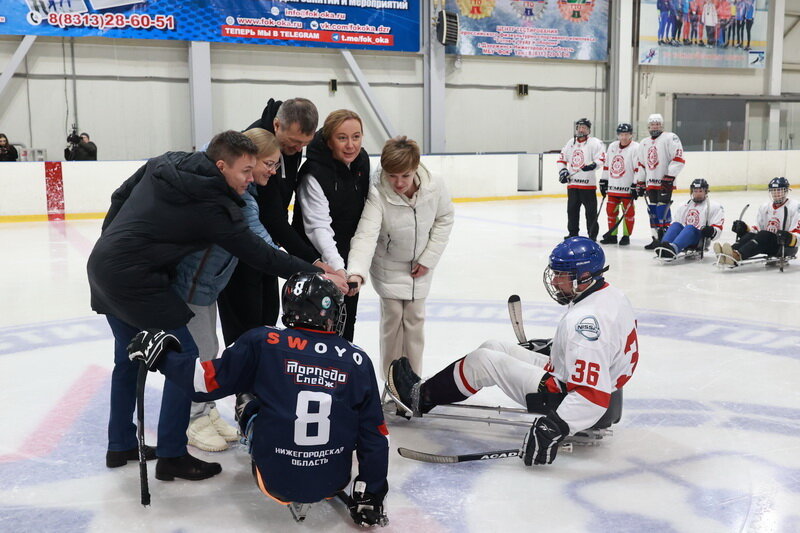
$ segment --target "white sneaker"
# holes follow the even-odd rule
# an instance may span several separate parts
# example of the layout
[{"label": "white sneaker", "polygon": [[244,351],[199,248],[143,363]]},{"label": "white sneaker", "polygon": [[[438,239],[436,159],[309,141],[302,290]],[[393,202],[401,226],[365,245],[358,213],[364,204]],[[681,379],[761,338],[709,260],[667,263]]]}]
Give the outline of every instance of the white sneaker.
[{"label": "white sneaker", "polygon": [[208,415],[218,435],[224,439],[225,441],[232,442],[238,441],[240,437],[237,428],[230,425],[223,419],[221,417],[215,406],[210,411]]},{"label": "white sneaker", "polygon": [[225,439],[219,435],[216,428],[209,415],[204,415],[191,421],[187,430],[188,444],[205,451],[214,452],[226,450],[229,446]]}]

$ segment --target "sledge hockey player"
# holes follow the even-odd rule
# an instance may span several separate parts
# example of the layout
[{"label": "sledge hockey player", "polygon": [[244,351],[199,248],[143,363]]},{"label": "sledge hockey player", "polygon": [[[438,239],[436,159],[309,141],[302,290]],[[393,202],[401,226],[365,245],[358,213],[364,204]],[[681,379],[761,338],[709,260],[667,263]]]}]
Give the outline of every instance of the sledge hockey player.
[{"label": "sledge hockey player", "polygon": [[249,446],[253,475],[260,490],[267,496],[283,504],[290,504],[294,515],[301,506],[336,496],[349,483],[353,451],[357,455],[359,472],[353,484],[350,512],[355,523],[361,525],[387,524],[382,502],[387,492],[388,439],[373,366],[367,353],[339,336],[345,315],[344,297],[333,282],[319,273],[298,273],[288,279],[282,289],[283,319],[286,329],[266,326],[248,331],[213,361],[200,362],[196,353],[182,353],[177,337],[159,330],[147,330],[136,335],[128,348],[130,360],[144,360],[150,371],[158,370],[197,401],[215,400],[235,393],[247,393],[237,399],[237,420]]},{"label": "sledge hockey player", "polygon": [[488,386],[495,385],[516,402],[543,416],[536,418],[523,441],[520,456],[526,465],[553,463],[559,443],[567,436],[592,427],[607,411],[613,391],[623,387],[633,374],[639,358],[636,323],[631,305],[624,293],[604,281],[603,273],[607,270],[604,253],[600,245],[584,237],[572,237],[553,248],[543,281],[550,296],[560,304],[568,306],[557,327],[554,338],[544,342],[528,341],[534,352],[512,342],[488,341],[424,382],[413,372],[406,357],[395,361],[390,366],[387,387],[392,396],[400,401],[398,409],[408,408],[411,416],[422,416],[438,405],[462,401]]},{"label": "sledge hockey player", "polygon": [[648,201],[648,211],[654,240],[644,248],[650,250],[655,249],[671,221],[670,202],[675,180],[685,164],[682,145],[680,140],[676,134],[664,131],[664,120],[660,114],[651,114],[648,119],[648,128],[650,136],[640,140],[639,167],[637,181],[637,189],[644,192]]},{"label": "sledge hockey player", "polygon": [[708,198],[709,183],[704,179],[694,179],[690,185],[690,200],[678,208],[676,212],[676,221],[672,222],[659,245],[655,250],[656,255],[663,259],[674,259],[683,251],[689,248],[703,247],[704,239],[717,240],[721,234],[724,222],[724,209],[720,204]]},{"label": "sledge hockey player", "polygon": [[[599,187],[602,196],[607,198],[606,212],[608,221],[609,232],[603,235],[602,244],[617,244],[617,234],[623,233],[618,245],[624,246],[629,245],[629,236],[633,230],[635,219],[635,210],[634,201],[637,197],[637,190],[635,186],[635,172],[638,167],[638,157],[639,143],[632,140],[632,125],[628,123],[621,123],[616,127],[617,140],[610,144],[606,153],[606,159]],[[617,221],[617,211],[623,220]],[[623,229],[620,233],[619,229],[620,224]]]},{"label": "sledge hockey player", "polygon": [[575,122],[575,133],[573,138],[568,141],[562,150],[557,162],[559,167],[559,182],[567,184],[568,203],[567,207],[568,219],[568,230],[569,234],[566,238],[577,236],[579,232],[580,207],[584,207],[588,235],[590,239],[595,240],[599,231],[596,223],[597,213],[596,182],[595,170],[598,166],[602,167],[605,161],[605,146],[599,139],[590,136],[591,128],[591,122],[584,117]]},{"label": "sledge hockey player", "polygon": [[732,230],[737,236],[737,241],[733,244],[726,244],[715,243],[714,249],[719,258],[719,263],[736,266],[742,261],[761,254],[771,257],[779,256],[792,257],[796,255],[798,238],[800,234],[800,207],[796,201],[788,197],[790,183],[785,177],[775,177],[769,182],[768,191],[771,200],[761,206],[758,212],[755,226],[750,229],[743,220],[733,221]]}]

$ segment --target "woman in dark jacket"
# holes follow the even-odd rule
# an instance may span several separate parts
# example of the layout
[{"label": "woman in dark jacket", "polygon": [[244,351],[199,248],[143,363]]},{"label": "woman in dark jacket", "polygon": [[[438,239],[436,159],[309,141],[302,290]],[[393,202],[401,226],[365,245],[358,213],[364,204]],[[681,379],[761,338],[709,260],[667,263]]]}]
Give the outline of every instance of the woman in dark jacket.
[{"label": "woman in dark jacket", "polygon": [[[362,147],[363,126],[360,117],[355,112],[343,109],[332,112],[307,148],[307,159],[299,171],[298,202],[295,207],[293,225],[306,236],[322,257],[323,261],[344,275],[351,242],[357,228],[369,189],[370,164],[368,155]],[[347,318],[342,336],[352,342],[353,338],[358,295],[353,290],[345,299]]]},{"label": "woman in dark jacket", "polygon": [[0,161],[18,161],[18,153],[16,149],[9,141],[6,135],[0,132]]}]

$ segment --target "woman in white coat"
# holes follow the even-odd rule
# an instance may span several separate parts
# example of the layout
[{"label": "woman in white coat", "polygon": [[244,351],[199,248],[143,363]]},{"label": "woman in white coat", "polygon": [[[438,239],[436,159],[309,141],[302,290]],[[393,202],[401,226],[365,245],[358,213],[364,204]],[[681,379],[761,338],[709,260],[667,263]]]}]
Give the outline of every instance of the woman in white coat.
[{"label": "woman in white coat", "polygon": [[357,230],[352,240],[348,262],[348,281],[356,285],[350,292],[356,294],[370,274],[381,304],[380,350],[384,377],[391,362],[404,356],[408,357],[415,372],[421,374],[424,335],[425,301],[430,289],[432,274],[448,241],[453,222],[453,206],[443,181],[432,176],[420,163],[420,152],[417,143],[402,136],[387,141],[381,155],[381,168],[377,182],[372,183]]}]

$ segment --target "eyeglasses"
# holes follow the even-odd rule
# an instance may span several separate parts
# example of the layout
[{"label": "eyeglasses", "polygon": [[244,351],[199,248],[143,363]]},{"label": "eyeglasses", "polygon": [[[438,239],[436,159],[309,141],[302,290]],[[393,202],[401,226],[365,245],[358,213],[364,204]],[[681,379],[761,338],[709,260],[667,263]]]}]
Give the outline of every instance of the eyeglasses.
[{"label": "eyeglasses", "polygon": [[267,169],[271,171],[276,171],[280,169],[281,165],[281,161],[279,160],[277,161],[264,161],[264,163]]}]

